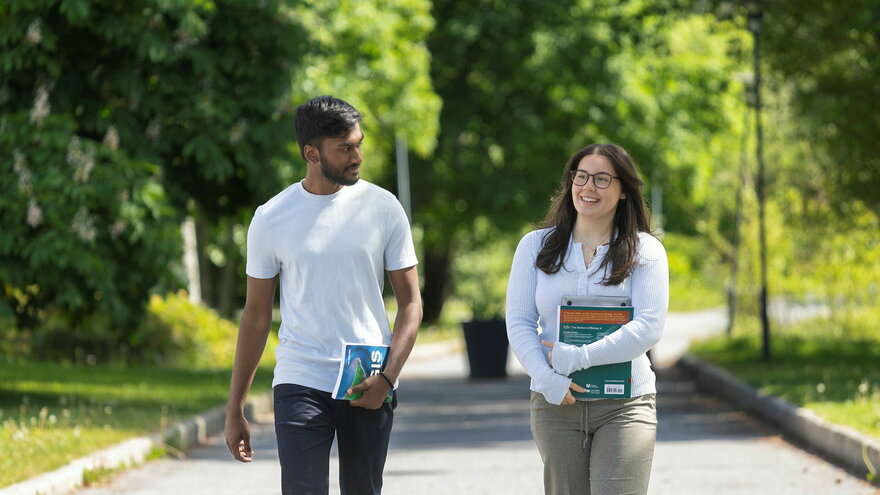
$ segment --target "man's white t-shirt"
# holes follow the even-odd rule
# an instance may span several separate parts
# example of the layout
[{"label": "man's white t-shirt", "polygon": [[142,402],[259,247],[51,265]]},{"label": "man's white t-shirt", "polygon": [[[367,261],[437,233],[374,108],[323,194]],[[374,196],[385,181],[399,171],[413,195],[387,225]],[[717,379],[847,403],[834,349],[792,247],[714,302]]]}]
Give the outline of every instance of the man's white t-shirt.
[{"label": "man's white t-shirt", "polygon": [[290,186],[256,210],[248,231],[246,272],[251,278],[268,279],[280,274],[282,323],[280,327],[273,386],[284,383],[296,384],[331,392],[335,383],[344,342],[391,345],[391,331],[382,296],[385,272],[411,267],[417,264],[408,220],[398,200],[389,192],[363,180],[330,195],[314,195],[305,190],[301,182]]}]

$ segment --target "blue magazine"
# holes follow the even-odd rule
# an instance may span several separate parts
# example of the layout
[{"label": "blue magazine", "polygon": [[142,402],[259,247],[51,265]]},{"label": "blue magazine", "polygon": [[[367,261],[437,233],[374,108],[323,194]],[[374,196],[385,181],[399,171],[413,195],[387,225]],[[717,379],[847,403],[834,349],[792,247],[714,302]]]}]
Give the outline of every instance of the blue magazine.
[{"label": "blue magazine", "polygon": [[[335,387],[332,395],[333,399],[352,400],[359,399],[362,393],[357,393],[349,395],[345,393],[349,388],[362,382],[369,376],[377,375],[384,369],[390,347],[386,345],[373,345],[344,343],[342,357]],[[385,402],[391,402],[392,398],[390,390]]]}]

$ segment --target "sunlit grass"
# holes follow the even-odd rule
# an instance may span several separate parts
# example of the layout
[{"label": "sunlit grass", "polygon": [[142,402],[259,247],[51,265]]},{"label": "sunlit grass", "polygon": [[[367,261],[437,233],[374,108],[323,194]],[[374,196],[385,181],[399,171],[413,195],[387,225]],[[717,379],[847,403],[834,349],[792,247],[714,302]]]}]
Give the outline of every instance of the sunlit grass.
[{"label": "sunlit grass", "polygon": [[779,396],[794,404],[808,408],[830,421],[848,426],[880,439],[880,341],[880,310],[864,310],[832,318],[818,318],[783,327],[779,325],[771,326],[771,361],[761,360],[761,343],[757,322],[752,319],[741,322],[733,339],[722,336],[693,345],[692,351],[699,357],[719,365],[741,379],[762,391]]},{"label": "sunlit grass", "polygon": [[[163,424],[171,424],[226,402],[230,373],[229,369],[184,369],[114,365],[73,366],[50,363],[17,362],[0,364],[0,445],[7,446],[7,455],[0,456],[0,486],[6,486],[57,468],[77,458],[135,436],[158,432]],[[261,367],[255,380],[254,391],[268,390],[271,380],[271,367]]]},{"label": "sunlit grass", "polygon": [[722,286],[712,284],[704,278],[693,278],[671,277],[669,291],[669,312],[683,312],[696,311],[719,307],[726,304],[726,295]]}]

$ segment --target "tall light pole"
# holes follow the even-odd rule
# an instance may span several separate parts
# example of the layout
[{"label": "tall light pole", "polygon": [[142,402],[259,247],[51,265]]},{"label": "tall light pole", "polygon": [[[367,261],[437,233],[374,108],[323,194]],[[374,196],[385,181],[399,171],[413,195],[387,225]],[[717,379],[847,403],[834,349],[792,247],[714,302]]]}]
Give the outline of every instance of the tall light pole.
[{"label": "tall light pole", "polygon": [[767,303],[768,296],[767,281],[767,265],[765,203],[765,177],[763,153],[762,111],[760,57],[760,40],[763,12],[759,0],[748,1],[748,28],[753,36],[753,44],[755,108],[757,179],[757,191],[759,210],[760,273],[761,278],[760,311],[762,334],[762,356],[763,360],[769,360],[771,355],[769,321]]}]

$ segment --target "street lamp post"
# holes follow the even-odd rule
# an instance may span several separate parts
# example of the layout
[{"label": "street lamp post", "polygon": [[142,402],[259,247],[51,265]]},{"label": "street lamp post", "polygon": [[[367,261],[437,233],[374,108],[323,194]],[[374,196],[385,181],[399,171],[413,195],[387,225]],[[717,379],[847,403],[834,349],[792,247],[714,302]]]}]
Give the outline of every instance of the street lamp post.
[{"label": "street lamp post", "polygon": [[748,2],[748,28],[753,36],[753,45],[755,108],[757,179],[757,191],[759,210],[760,273],[761,278],[760,311],[762,334],[762,356],[763,360],[769,360],[771,355],[769,321],[767,303],[768,298],[767,281],[767,265],[765,203],[765,177],[763,153],[762,111],[760,57],[760,38],[763,14],[759,0]]}]

